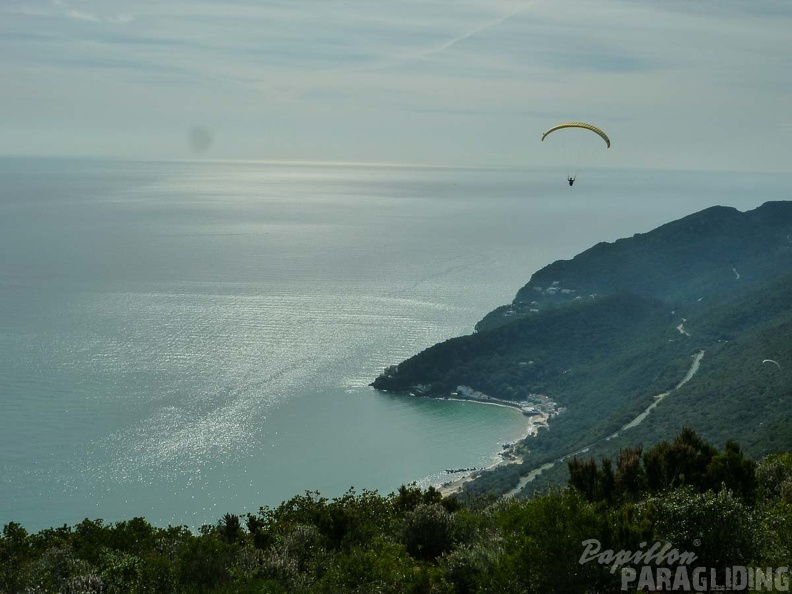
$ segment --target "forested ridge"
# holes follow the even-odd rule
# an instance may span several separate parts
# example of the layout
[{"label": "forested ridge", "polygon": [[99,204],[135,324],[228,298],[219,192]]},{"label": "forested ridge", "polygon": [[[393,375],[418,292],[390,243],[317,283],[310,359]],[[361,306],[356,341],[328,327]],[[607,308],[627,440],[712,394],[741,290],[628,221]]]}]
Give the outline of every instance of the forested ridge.
[{"label": "forested ridge", "polygon": [[[519,401],[534,393],[546,394],[566,410],[549,420],[549,428],[523,443],[524,461],[485,473],[465,488],[472,493],[504,493],[516,487],[531,471],[585,448],[605,456],[636,443],[651,445],[670,437],[687,425],[717,443],[736,438],[753,457],[792,449],[792,298],[792,202],[771,202],[745,214],[731,208],[713,207],[639,235],[591,248],[570,260],[556,262],[538,271],[517,295],[513,303],[490,312],[477,326],[477,332],[440,343],[387,370],[371,384],[381,390],[444,397],[463,384],[495,398]],[[686,374],[695,353],[704,353],[695,377],[663,400],[639,426],[619,434],[619,430],[645,410],[657,395],[673,390]],[[564,464],[555,464],[524,491],[526,495],[568,477]]]},{"label": "forested ridge", "polygon": [[[615,458],[569,460],[570,482],[529,499],[512,499],[443,497],[437,490],[405,486],[388,496],[366,491],[328,500],[313,492],[297,496],[277,506],[242,516],[229,513],[195,533],[184,527],[154,527],[141,517],[110,524],[95,519],[29,534],[20,524],[6,524],[0,538],[0,592],[137,592],[404,593],[559,593],[638,592],[637,580],[622,589],[621,567],[632,569],[631,564],[582,559],[586,542],[597,541],[603,551],[639,551],[656,542],[696,556],[695,566],[713,568],[722,578],[725,567],[744,566],[783,568],[792,558],[792,453],[771,455],[755,463],[734,441],[717,448],[687,428],[672,439],[645,450],[638,446],[621,450]],[[679,565],[669,558],[651,567],[676,569]]]}]

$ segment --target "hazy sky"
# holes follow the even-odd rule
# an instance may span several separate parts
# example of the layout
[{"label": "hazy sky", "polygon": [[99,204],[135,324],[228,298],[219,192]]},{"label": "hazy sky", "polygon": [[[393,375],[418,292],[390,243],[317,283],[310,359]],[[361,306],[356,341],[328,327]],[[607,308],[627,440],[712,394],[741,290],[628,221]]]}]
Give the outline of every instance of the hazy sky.
[{"label": "hazy sky", "polygon": [[555,158],[539,140],[543,130],[560,121],[584,120],[606,129],[614,146],[600,162],[607,166],[792,171],[792,0],[388,0],[133,0],[0,0],[0,154],[97,155],[142,158],[231,158],[401,162],[430,164],[540,166]]}]

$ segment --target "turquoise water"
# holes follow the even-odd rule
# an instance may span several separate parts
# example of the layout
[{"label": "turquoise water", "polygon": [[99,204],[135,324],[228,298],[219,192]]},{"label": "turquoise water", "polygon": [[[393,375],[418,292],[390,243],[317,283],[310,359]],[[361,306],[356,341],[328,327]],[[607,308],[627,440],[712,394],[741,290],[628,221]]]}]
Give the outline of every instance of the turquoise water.
[{"label": "turquoise water", "polygon": [[541,172],[256,163],[157,163],[0,158],[0,524],[17,520],[32,530],[98,516],[110,521],[141,515],[158,524],[213,522],[224,513],[253,511],[309,489],[334,497],[352,486],[389,491],[408,481],[438,484],[448,479],[444,469],[491,464],[503,443],[523,433],[524,419],[512,410],[462,403],[431,401],[378,393],[366,386],[383,368],[446,338],[467,333],[488,310],[509,300],[534,270],[553,260],[570,257],[594,243],[639,232],[716,203],[751,209],[769,199],[784,199],[789,178],[778,176],[590,172],[570,191],[563,180]]}]

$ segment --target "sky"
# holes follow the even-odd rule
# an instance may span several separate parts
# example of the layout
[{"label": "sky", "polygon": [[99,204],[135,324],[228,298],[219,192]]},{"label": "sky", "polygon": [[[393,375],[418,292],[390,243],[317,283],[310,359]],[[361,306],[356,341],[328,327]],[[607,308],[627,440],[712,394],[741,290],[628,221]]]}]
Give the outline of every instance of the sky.
[{"label": "sky", "polygon": [[558,156],[539,140],[544,129],[569,120],[587,121],[607,131],[614,145],[595,162],[607,167],[792,172],[792,0],[327,0],[1,0],[0,9],[0,155],[50,155],[161,159],[244,159],[400,163],[452,166],[542,167]]}]

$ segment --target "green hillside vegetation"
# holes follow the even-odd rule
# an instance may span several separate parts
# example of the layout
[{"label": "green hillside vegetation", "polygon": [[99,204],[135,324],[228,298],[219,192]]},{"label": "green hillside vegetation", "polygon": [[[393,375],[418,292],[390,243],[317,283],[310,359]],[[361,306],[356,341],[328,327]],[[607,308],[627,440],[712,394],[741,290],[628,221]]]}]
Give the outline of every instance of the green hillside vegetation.
[{"label": "green hillside vegetation", "polygon": [[526,285],[519,290],[512,304],[497,309],[486,316],[476,327],[481,330],[511,322],[514,318],[533,315],[531,309],[543,310],[578,299],[589,299],[593,295],[608,295],[621,292],[656,298],[678,306],[721,298],[749,288],[753,285],[777,278],[779,271],[792,271],[792,202],[769,202],[752,211],[742,213],[733,208],[716,206],[664,225],[650,232],[608,243],[600,243],[569,260],[555,262],[537,271]]},{"label": "green hillside vegetation", "polygon": [[[697,315],[685,323],[692,333],[710,336],[712,347],[707,349],[705,361],[695,379],[658,407],[641,428],[642,437],[650,443],[677,430],[684,424],[694,426],[705,438],[718,442],[735,435],[751,454],[759,456],[792,448],[792,316],[792,276],[787,276],[708,312]],[[767,359],[776,361],[778,365],[762,362]]]},{"label": "green hillside vegetation", "polygon": [[[399,365],[397,370],[379,377],[372,385],[380,390],[417,391],[424,395],[445,396],[456,390],[458,385],[470,385],[492,397],[520,400],[533,393],[547,394],[567,410],[552,420],[552,429],[529,441],[531,467],[541,465],[562,448],[572,452],[617,431],[649,405],[654,395],[672,388],[687,371],[694,346],[674,329],[668,308],[659,302],[630,295],[614,295],[589,302],[571,304],[568,308],[550,311],[545,315],[520,320],[510,325],[450,340],[433,347]],[[513,488],[521,471],[520,466],[496,470],[512,477],[501,486]]]},{"label": "green hillside vegetation", "polygon": [[[696,378],[668,396],[639,426],[623,432],[615,439],[586,442],[591,455],[614,457],[621,448],[637,443],[651,446],[678,432],[685,426],[695,427],[705,438],[716,443],[723,443],[733,436],[743,444],[748,454],[756,457],[792,449],[792,341],[792,274],[736,296],[710,308],[701,308],[684,323],[692,335],[685,342],[706,351]],[[545,463],[572,453],[583,447],[581,440],[562,444],[560,434],[551,455],[536,455],[540,450],[532,444],[533,456],[528,456],[523,464],[499,468],[484,474],[466,489],[471,493],[504,492],[515,487],[521,477]],[[556,464],[526,486],[523,496],[543,491],[551,485],[564,483],[568,477],[565,464]],[[528,441],[543,448],[563,419],[563,414],[551,425],[553,430],[540,434],[539,439]],[[761,363],[770,358],[779,364]]]},{"label": "green hillside vegetation", "polygon": [[[528,284],[517,293],[516,302],[535,300],[534,286],[550,286],[552,282],[584,292],[605,294],[626,290],[640,295],[651,296],[670,302],[690,302],[736,289],[738,280],[747,285],[775,278],[780,268],[789,270],[792,263],[792,244],[788,237],[792,228],[792,202],[769,202],[754,210],[743,213],[733,208],[715,206],[659,227],[655,230],[611,243],[601,243],[568,261],[558,261],[537,272]],[[738,269],[740,278],[736,278],[732,268]]]},{"label": "green hillside vegetation", "polygon": [[[522,478],[548,463],[554,464],[525,486],[524,496],[568,480],[563,458],[583,449],[598,456],[614,456],[620,449],[640,443],[649,448],[689,425],[718,444],[734,436],[751,456],[792,450],[792,254],[792,203],[768,203],[748,214],[717,206],[632,238],[596,246],[569,261],[557,262],[536,273],[510,306],[498,309],[480,323],[478,332],[438,344],[391,369],[371,384],[379,389],[442,397],[466,384],[493,397],[520,400],[534,392],[548,395],[567,410],[549,420],[549,429],[522,443],[523,462],[482,473],[464,488],[469,495],[502,494],[516,488]],[[705,352],[696,377],[667,396],[639,426],[619,431],[652,403],[654,396],[672,390],[686,375],[694,353]],[[560,293],[561,288],[575,286],[599,292],[578,300],[576,292]],[[519,304],[531,297],[538,312],[520,314]]]},{"label": "green hillside vegetation", "polygon": [[[663,350],[673,356],[686,356],[690,348],[680,345],[667,307],[659,302],[623,294],[550,311],[546,315],[523,319],[492,330],[448,340],[432,347],[400,364],[398,368],[380,376],[371,384],[377,389],[391,391],[415,391],[424,395],[446,396],[460,385],[470,385],[492,396],[507,399],[520,400],[533,393],[544,393],[550,390],[569,392],[569,398],[575,399],[577,392],[596,376],[599,381],[608,381],[598,376],[630,374],[642,390],[652,390],[654,386],[646,386],[645,375],[631,372],[625,361],[638,364],[647,351]],[[658,387],[662,387],[674,379],[670,376],[654,380]],[[669,375],[657,372],[650,377]],[[608,373],[598,372],[605,367]]]},{"label": "green hillside vegetation", "polygon": [[[687,429],[674,439],[644,452],[639,448],[625,449],[612,461],[572,459],[570,485],[530,499],[469,500],[442,497],[437,490],[404,486],[391,495],[351,492],[330,501],[313,492],[246,516],[230,514],[194,533],[183,527],[156,528],[141,518],[109,524],[96,519],[30,534],[19,524],[6,524],[0,538],[0,592],[171,593],[369,593],[555,593],[638,592],[637,582],[622,591],[620,567],[594,560],[582,563],[583,542],[595,538],[604,550],[640,551],[642,543],[668,543],[681,552],[692,552],[698,557],[694,565],[720,569],[737,565],[780,568],[792,560],[792,454],[767,456],[758,464],[745,456],[737,443],[729,442],[721,451]],[[667,560],[661,567],[677,568]]]}]

